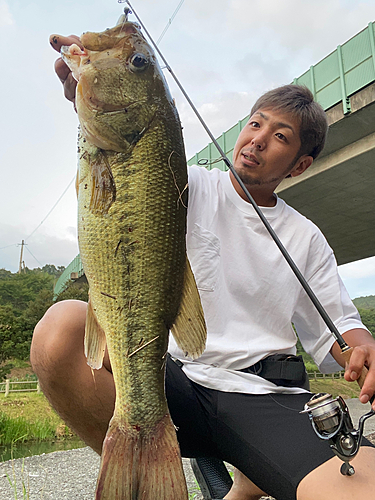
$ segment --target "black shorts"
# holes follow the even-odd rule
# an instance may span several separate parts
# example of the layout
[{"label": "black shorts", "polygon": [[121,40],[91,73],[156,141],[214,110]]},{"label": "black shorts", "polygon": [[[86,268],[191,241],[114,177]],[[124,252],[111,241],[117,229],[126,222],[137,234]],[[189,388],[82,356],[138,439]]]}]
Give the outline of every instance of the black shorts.
[{"label": "black shorts", "polygon": [[[220,458],[236,467],[264,491],[278,500],[295,500],[297,485],[310,472],[334,456],[328,442],[318,438],[314,432],[307,415],[299,413],[312,394],[278,394],[256,395],[223,392],[206,388],[191,381],[177,364],[168,358],[166,376],[166,391],[170,412],[177,431],[182,456],[195,458],[200,456]],[[368,440],[363,439],[361,444],[372,446]]]}]

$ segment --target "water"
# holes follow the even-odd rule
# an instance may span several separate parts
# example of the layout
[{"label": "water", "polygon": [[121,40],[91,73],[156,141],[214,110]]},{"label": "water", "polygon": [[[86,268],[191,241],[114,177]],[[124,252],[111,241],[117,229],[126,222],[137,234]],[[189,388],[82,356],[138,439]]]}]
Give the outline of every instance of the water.
[{"label": "water", "polygon": [[27,457],[36,455],[40,455],[45,453],[49,453],[57,451],[68,450],[85,447],[86,446],[78,437],[69,439],[54,441],[31,442],[23,443],[16,443],[12,445],[0,446],[0,462],[8,461],[8,460]]}]

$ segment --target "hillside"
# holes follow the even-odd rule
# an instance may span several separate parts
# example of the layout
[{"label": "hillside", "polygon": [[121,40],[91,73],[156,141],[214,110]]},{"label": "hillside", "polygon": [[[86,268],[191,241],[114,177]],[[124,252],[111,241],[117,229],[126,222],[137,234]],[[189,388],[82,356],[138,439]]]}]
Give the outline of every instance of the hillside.
[{"label": "hillside", "polygon": [[375,295],[369,295],[371,296],[359,297],[354,299],[353,302],[357,308],[366,309],[375,309]]}]

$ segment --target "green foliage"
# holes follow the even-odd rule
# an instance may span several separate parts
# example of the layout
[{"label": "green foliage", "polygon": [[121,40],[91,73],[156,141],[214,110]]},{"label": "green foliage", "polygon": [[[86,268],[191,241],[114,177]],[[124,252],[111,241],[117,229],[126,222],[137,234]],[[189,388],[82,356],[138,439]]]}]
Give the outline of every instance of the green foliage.
[{"label": "green foliage", "polygon": [[374,337],[375,335],[375,309],[366,309],[358,308],[358,311],[361,317],[363,323],[369,330],[372,334]]},{"label": "green foliage", "polygon": [[[49,264],[32,270],[26,269],[21,273],[12,273],[4,269],[0,269],[0,381],[10,372],[10,365],[5,363],[9,358],[28,359],[33,332],[36,325],[53,303],[53,290],[56,279],[64,270],[63,265],[56,268],[53,264]],[[58,300],[74,299],[88,301],[88,283],[76,283],[72,282],[71,286],[59,296]]]},{"label": "green foliage", "polygon": [[319,370],[317,366],[314,362],[309,361],[305,361],[306,372],[307,371],[309,373],[315,372],[319,372]]},{"label": "green foliage", "polygon": [[53,290],[54,279],[50,275],[39,270],[34,271],[26,270],[25,273],[6,274],[6,273],[0,275],[0,304],[5,305],[11,305],[14,309],[15,314],[19,316],[27,307],[30,301],[34,300],[36,296],[41,290],[46,289]]},{"label": "green foliage", "polygon": [[4,413],[0,412],[0,445],[8,445],[15,442],[24,442],[32,439],[39,440],[51,439],[55,437],[55,427],[50,421],[45,419],[32,423],[28,421],[23,417],[11,418]]},{"label": "green foliage", "polygon": [[89,286],[87,282],[72,282],[68,286],[68,288],[59,294],[56,300],[56,302],[69,299],[80,300],[87,302],[88,300],[88,296]]},{"label": "green foliage", "polygon": [[57,278],[64,272],[65,268],[64,266],[58,266],[57,268],[52,264],[47,264],[41,268],[41,271],[50,275],[56,278]]},{"label": "green foliage", "polygon": [[375,309],[375,295],[369,295],[371,296],[359,297],[354,299],[353,302],[357,308],[366,309]]},{"label": "green foliage", "polygon": [[[14,273],[1,269],[0,274],[0,359],[1,368],[0,379],[4,378],[9,371],[9,366],[5,363],[9,358],[28,359],[33,331],[36,325],[53,301],[53,293],[54,277],[41,269],[31,270],[26,269],[24,273]],[[59,271],[53,266],[44,266],[47,271]]]},{"label": "green foliage", "polygon": [[7,375],[9,375],[11,371],[14,367],[14,364],[12,363],[4,363],[4,364],[0,366],[0,382],[1,382],[7,378]]},{"label": "green foliage", "polygon": [[32,331],[30,331],[30,327],[26,318],[22,314],[18,316],[15,309],[10,305],[0,306],[0,339],[1,343],[0,356],[0,364],[12,357],[23,359],[27,359],[29,355]]}]

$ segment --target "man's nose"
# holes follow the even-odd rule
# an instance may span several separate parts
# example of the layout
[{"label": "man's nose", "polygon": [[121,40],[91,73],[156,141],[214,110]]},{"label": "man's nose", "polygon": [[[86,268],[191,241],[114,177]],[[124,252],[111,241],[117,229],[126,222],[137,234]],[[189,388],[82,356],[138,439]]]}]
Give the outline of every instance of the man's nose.
[{"label": "man's nose", "polygon": [[252,139],[251,143],[252,147],[253,147],[259,150],[264,150],[266,143],[266,139],[264,135],[265,134],[258,134]]}]

